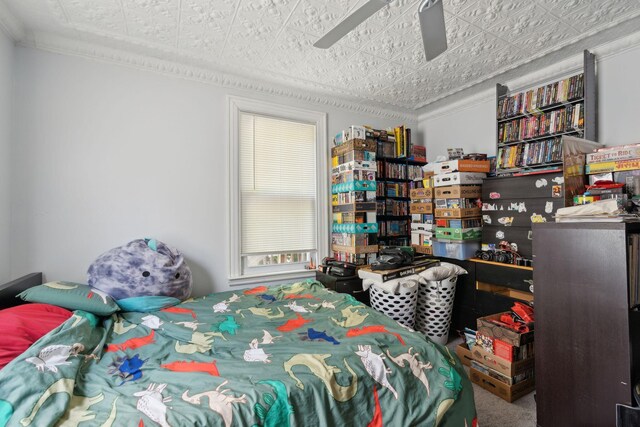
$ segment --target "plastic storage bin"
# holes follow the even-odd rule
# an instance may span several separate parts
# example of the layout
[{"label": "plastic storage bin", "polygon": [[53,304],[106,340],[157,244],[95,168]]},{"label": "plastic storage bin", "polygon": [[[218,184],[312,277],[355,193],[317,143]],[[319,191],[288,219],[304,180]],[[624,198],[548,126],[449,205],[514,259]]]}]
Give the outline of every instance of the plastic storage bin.
[{"label": "plastic storage bin", "polygon": [[469,259],[474,257],[476,252],[480,249],[480,241],[459,241],[444,239],[433,239],[432,245],[433,247],[433,256],[451,258],[461,260]]},{"label": "plastic storage bin", "polygon": [[415,320],[419,286],[417,281],[411,280],[414,284],[409,287],[400,287],[399,291],[393,294],[378,288],[375,284],[370,287],[370,297],[371,307],[407,327],[413,328]]},{"label": "plastic storage bin", "polygon": [[453,276],[439,281],[429,281],[425,284],[420,284],[418,292],[418,301],[416,312],[415,329],[423,333],[433,341],[439,344],[445,345],[448,340],[449,331],[456,288],[457,276]]}]

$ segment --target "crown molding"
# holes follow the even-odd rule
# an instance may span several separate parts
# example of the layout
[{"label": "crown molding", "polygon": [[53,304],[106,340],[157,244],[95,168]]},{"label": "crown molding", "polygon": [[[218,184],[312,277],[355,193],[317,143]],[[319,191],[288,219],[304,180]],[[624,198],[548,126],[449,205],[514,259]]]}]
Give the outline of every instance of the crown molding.
[{"label": "crown molding", "polygon": [[214,69],[205,65],[197,65],[166,59],[161,59],[150,55],[130,52],[122,49],[115,49],[96,43],[83,41],[46,33],[34,33],[33,40],[22,40],[21,45],[55,53],[80,57],[127,67],[200,82],[232,89],[257,92],[263,95],[283,97],[314,105],[322,105],[366,115],[370,115],[407,122],[417,122],[417,114],[373,105],[370,100],[354,101],[333,94],[325,95],[304,88],[290,87],[258,78],[243,76]]},{"label": "crown molding", "polygon": [[0,30],[3,30],[14,42],[18,42],[25,38],[26,33],[24,27],[22,23],[8,8],[4,2],[0,1]]},{"label": "crown molding", "polygon": [[[501,83],[507,86],[513,91],[518,91],[543,84],[575,73],[583,68],[583,56],[580,52],[540,69],[515,78],[506,79]],[[475,107],[480,104],[495,100],[495,88],[479,88],[477,92],[462,99],[456,100],[436,108],[421,113],[418,117],[419,122],[444,116]],[[596,56],[596,63],[603,63],[609,59],[629,51],[640,48],[640,31],[606,42],[591,48],[587,49]]]}]

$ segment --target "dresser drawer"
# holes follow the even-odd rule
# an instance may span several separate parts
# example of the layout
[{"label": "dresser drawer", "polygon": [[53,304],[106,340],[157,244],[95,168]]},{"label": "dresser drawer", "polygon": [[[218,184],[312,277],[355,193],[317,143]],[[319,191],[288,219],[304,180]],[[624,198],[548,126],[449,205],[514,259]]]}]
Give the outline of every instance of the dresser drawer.
[{"label": "dresser drawer", "polygon": [[476,269],[476,281],[479,282],[506,287],[526,292],[531,292],[531,286],[533,282],[533,269],[519,268],[501,265],[477,262]]}]

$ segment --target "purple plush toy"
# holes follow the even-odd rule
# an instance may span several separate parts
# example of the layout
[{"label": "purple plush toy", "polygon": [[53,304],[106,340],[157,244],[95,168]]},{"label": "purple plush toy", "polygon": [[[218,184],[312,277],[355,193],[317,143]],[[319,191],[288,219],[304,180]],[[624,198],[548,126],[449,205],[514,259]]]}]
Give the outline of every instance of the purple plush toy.
[{"label": "purple plush toy", "polygon": [[182,301],[190,296],[192,289],[192,277],[191,272],[182,254],[177,250],[159,241],[152,239],[136,239],[124,245],[110,250],[99,256],[91,265],[88,270],[88,283],[91,287],[109,294],[115,301],[135,297],[162,296],[175,298]]}]

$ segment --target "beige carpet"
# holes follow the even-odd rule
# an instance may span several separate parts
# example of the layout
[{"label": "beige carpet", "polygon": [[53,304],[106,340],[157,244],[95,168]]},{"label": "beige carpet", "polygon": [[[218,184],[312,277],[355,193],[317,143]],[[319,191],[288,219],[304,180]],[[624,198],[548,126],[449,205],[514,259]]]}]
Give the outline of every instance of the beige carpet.
[{"label": "beige carpet", "polygon": [[[478,417],[479,427],[536,427],[536,409],[534,397],[534,391],[512,403],[509,403],[493,394],[474,384],[473,383],[475,401]],[[451,341],[446,345],[453,350],[463,340],[457,339]]]}]

